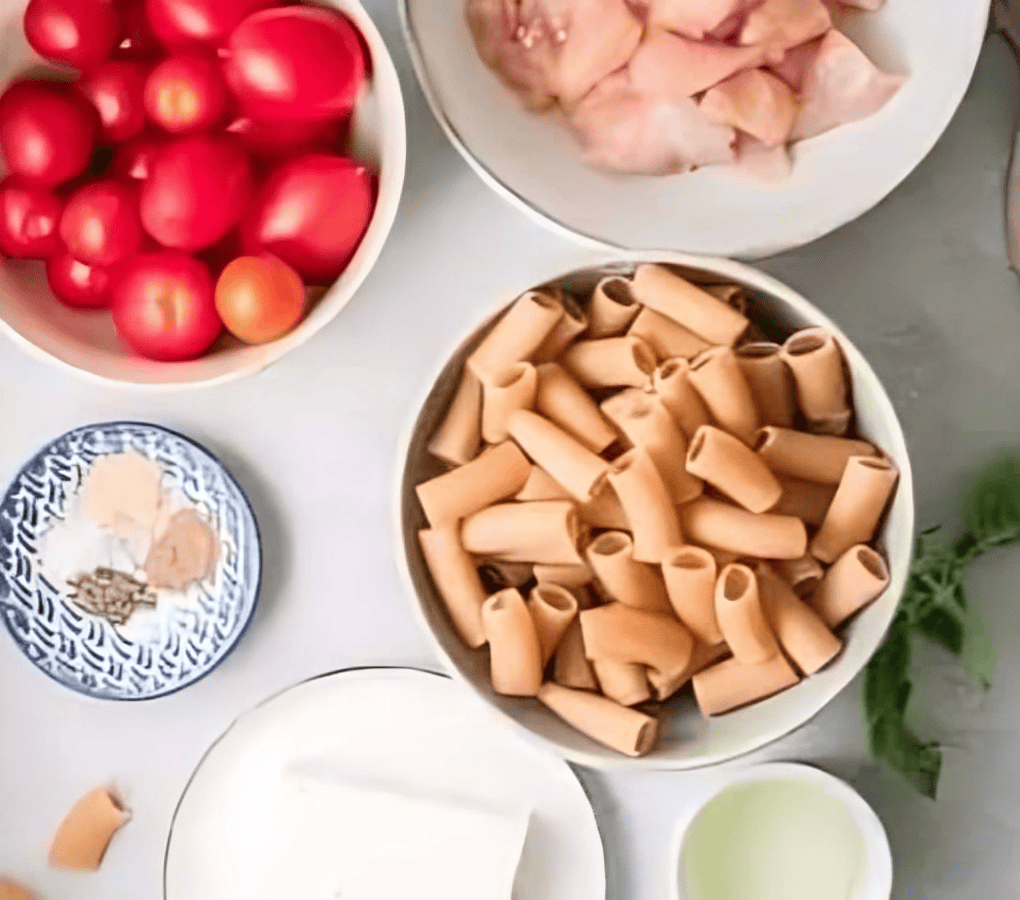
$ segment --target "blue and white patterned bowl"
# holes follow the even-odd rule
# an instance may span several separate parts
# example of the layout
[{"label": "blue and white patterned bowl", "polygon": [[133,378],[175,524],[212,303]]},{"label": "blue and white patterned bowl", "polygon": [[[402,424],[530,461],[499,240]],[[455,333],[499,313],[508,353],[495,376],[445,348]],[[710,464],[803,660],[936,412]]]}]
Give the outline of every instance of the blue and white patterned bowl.
[{"label": "blue and white patterned bowl", "polygon": [[[245,495],[221,462],[189,439],[159,426],[129,421],[86,426],[69,432],[40,451],[14,479],[0,506],[0,614],[16,644],[39,669],[70,689],[106,700],[140,700],[163,696],[186,687],[212,671],[236,646],[253,616],[258,599],[261,574],[261,544],[256,521]],[[55,520],[63,518],[95,458],[131,450],[157,462],[164,471],[164,484],[182,492],[191,502],[208,509],[222,549],[212,590],[203,586],[196,608],[170,614],[157,642],[135,643],[124,638],[106,619],[88,614],[66,599],[43,576],[38,541]]]}]

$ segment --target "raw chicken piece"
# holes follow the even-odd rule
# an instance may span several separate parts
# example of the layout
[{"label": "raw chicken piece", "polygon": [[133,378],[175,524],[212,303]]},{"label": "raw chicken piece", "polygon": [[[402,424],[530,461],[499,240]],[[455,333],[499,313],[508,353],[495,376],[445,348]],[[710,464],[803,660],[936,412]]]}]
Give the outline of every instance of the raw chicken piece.
[{"label": "raw chicken piece", "polygon": [[701,92],[743,69],[757,67],[762,61],[762,53],[758,47],[739,47],[695,41],[658,29],[650,31],[630,62],[630,75],[633,86],[640,92],[671,98],[689,97]]},{"label": "raw chicken piece", "polygon": [[831,30],[821,41],[815,61],[806,73],[801,90],[802,105],[795,122],[792,137],[796,139],[810,138],[842,124],[857,121],[873,114],[883,107],[905,81],[904,77],[885,73],[879,70],[856,45],[838,31]]},{"label": "raw chicken piece", "polygon": [[567,106],[575,104],[603,78],[626,64],[640,43],[643,27],[623,0],[467,0],[467,18],[479,53],[485,63],[521,94],[527,106],[533,109],[546,109],[557,99]]},{"label": "raw chicken piece", "polygon": [[621,173],[660,175],[683,173],[699,165],[734,161],[735,133],[732,128],[710,121],[691,98],[683,97],[670,99],[641,92],[632,85],[625,71],[606,78],[579,105],[570,120],[571,127],[581,147],[584,160],[594,166]]},{"label": "raw chicken piece", "polygon": [[739,134],[737,141],[737,159],[733,171],[759,183],[778,185],[786,181],[792,173],[793,160],[789,150],[786,146],[767,147],[749,135]]},{"label": "raw chicken piece", "polygon": [[758,45],[763,46],[770,61],[782,59],[781,52],[824,34],[832,27],[832,20],[829,12],[822,0],[766,0],[761,6],[751,11],[747,16],[740,34],[740,43],[744,45]]},{"label": "raw chicken piece", "polygon": [[769,69],[785,82],[794,92],[799,94],[802,88],[806,74],[813,66],[823,39],[820,37],[788,50],[781,62],[770,65]]},{"label": "raw chicken piece", "polygon": [[717,28],[725,21],[742,9],[747,0],[648,0],[647,20],[649,27],[665,29],[691,38],[700,39]]},{"label": "raw chicken piece", "polygon": [[789,138],[797,112],[797,102],[791,89],[775,75],[760,68],[738,73],[707,91],[700,104],[701,110],[711,119],[734,127],[752,136],[769,148],[785,144]]}]

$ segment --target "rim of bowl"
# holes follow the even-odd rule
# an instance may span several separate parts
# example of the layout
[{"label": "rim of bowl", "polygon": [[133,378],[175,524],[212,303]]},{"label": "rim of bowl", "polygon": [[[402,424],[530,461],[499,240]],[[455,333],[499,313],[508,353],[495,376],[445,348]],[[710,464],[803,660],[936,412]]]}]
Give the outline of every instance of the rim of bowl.
[{"label": "rim of bowl", "polygon": [[[884,187],[860,194],[849,215],[843,214],[827,217],[820,225],[803,229],[793,241],[772,242],[763,237],[757,245],[741,250],[734,249],[724,251],[735,259],[754,261],[802,247],[829,234],[869,212],[899,187],[902,183],[926,158],[947,129],[969,89],[985,39],[987,28],[986,24],[980,29],[974,29],[968,57],[967,74],[953,93],[945,97],[941,113],[926,139],[917,145],[917,151],[912,162],[905,163],[883,182]],[[546,211],[502,181],[471,149],[450,120],[429,76],[410,8],[412,0],[400,0],[399,7],[402,31],[416,77],[433,115],[448,138],[467,163],[492,190],[531,219],[555,233],[564,236],[585,246],[629,252],[641,252],[573,227]],[[988,23],[992,0],[980,0],[981,19]]]},{"label": "rim of bowl", "polygon": [[[853,681],[862,669],[847,672],[797,724],[770,729],[744,749],[716,753],[689,760],[657,756],[631,757],[620,754],[603,756],[565,746],[538,733],[489,701],[459,669],[428,622],[410,570],[404,525],[404,483],[411,447],[418,430],[419,417],[446,365],[484,325],[507,306],[505,302],[446,348],[438,367],[418,397],[410,418],[399,439],[391,510],[398,570],[416,621],[448,674],[464,687],[481,708],[512,726],[518,733],[574,763],[601,770],[687,770],[705,768],[741,758],[781,740],[807,724]],[[585,270],[655,262],[700,270],[735,281],[790,304],[814,324],[829,329],[875,388],[871,393],[883,417],[894,425],[891,449],[902,462],[898,489],[905,501],[905,530],[911,535],[896,558],[889,558],[890,582],[886,592],[896,597],[896,603],[868,659],[880,647],[904,592],[913,554],[915,515],[912,467],[902,426],[884,386],[863,354],[831,318],[799,293],[768,274],[740,261],[673,251],[636,251],[600,250],[586,257],[570,256],[569,269],[562,268],[533,279],[518,292]]]},{"label": "rim of bowl", "polygon": [[892,890],[893,866],[891,846],[884,825],[872,807],[850,784],[814,765],[797,762],[771,762],[738,767],[718,775],[709,786],[701,786],[676,824],[669,857],[668,888],[670,900],[695,900],[681,891],[680,885],[682,857],[690,826],[706,806],[730,788],[754,783],[787,781],[818,786],[830,796],[838,800],[851,816],[861,832],[872,883],[878,886],[878,893],[868,895],[868,900],[888,900]]},{"label": "rim of bowl", "polygon": [[0,317],[0,329],[30,356],[91,382],[114,387],[156,392],[213,387],[258,374],[273,365],[324,330],[354,298],[375,266],[393,227],[403,192],[406,174],[407,145],[406,104],[393,58],[374,21],[359,0],[321,0],[353,19],[371,53],[373,78],[385,81],[386,91],[397,101],[392,109],[393,119],[385,124],[393,143],[394,159],[387,165],[389,192],[378,191],[373,215],[352,260],[360,255],[371,262],[343,288],[347,296],[341,299],[337,296],[338,282],[332,284],[318,302],[317,307],[334,306],[321,320],[310,325],[306,318],[290,332],[265,346],[268,350],[254,361],[217,375],[170,381],[134,381],[82,368],[39,346]]},{"label": "rim of bowl", "polygon": [[[140,420],[123,419],[92,423],[73,428],[44,443],[13,475],[0,498],[4,498],[28,470],[30,465],[53,444],[78,433],[107,428],[125,427],[139,427],[153,429],[174,437],[193,447],[213,462],[236,489],[253,524],[257,567],[250,611],[231,642],[214,663],[191,679],[161,692],[139,696],[120,697],[106,696],[91,692],[79,685],[67,682],[35,664],[35,660],[28,657],[36,669],[64,688],[97,701],[137,703],[169,697],[198,683],[219,669],[237,648],[249,630],[257,612],[261,597],[264,554],[260,526],[249,497],[230,469],[217,454],[195,439],[170,427]],[[4,617],[7,632],[19,651],[27,657],[13,633],[11,623]]]}]

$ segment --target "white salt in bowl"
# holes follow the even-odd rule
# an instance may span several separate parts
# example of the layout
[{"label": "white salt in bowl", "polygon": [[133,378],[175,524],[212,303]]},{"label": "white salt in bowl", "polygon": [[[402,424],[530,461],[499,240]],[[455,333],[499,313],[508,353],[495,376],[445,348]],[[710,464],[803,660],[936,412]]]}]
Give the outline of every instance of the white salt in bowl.
[{"label": "white salt in bowl", "polygon": [[[69,309],[54,298],[48,287],[43,263],[5,260],[0,263],[0,329],[33,355],[95,380],[136,387],[173,390],[185,387],[213,385],[257,373],[296,349],[329,324],[353,297],[377,261],[395,218],[404,182],[406,158],[406,127],[402,94],[394,64],[378,30],[358,0],[324,0],[351,18],[362,35],[371,60],[371,78],[355,109],[350,132],[353,154],[378,168],[377,203],[367,231],[346,270],[293,330],[273,342],[256,346],[246,345],[228,336],[221,338],[207,354],[193,361],[169,363],[146,360],[134,355],[118,338],[109,311],[87,312]],[[34,66],[46,65],[27,44],[21,24],[26,0],[0,0],[0,81],[2,85]]]},{"label": "white salt in bowl", "polygon": [[684,175],[654,178],[603,174],[584,165],[569,133],[553,116],[538,117],[526,111],[513,93],[480,60],[464,18],[465,0],[401,0],[405,34],[417,75],[437,119],[459,152],[493,190],[540,223],[574,238],[622,248],[669,247],[692,252],[753,260],[811,242],[858,217],[887,196],[927,155],[949,123],[970,82],[986,30],[990,0],[940,0],[936,16],[927,0],[888,0],[877,13],[851,14],[840,28],[883,69],[910,76],[900,92],[877,115],[796,145],[793,174],[777,185],[758,184],[719,166]]},{"label": "white salt in bowl", "polygon": [[[666,252],[614,253],[593,250],[587,267],[568,272],[549,272],[547,279],[514,285],[497,309],[452,351],[414,416],[399,459],[395,499],[396,549],[414,611],[449,673],[468,687],[489,712],[516,724],[521,730],[574,762],[598,768],[618,767],[684,769],[714,764],[757,750],[797,729],[813,717],[861,671],[881,643],[892,620],[905,585],[912,554],[914,515],[911,468],[903,432],[887,393],[867,361],[835,323],[801,295],[767,275],[741,263]],[[417,541],[417,531],[428,526],[415,494],[415,485],[445,470],[427,451],[427,444],[441,421],[460,379],[463,363],[499,312],[517,295],[539,284],[555,284],[584,297],[602,276],[628,270],[641,261],[668,264],[695,281],[742,284],[749,297],[749,317],[768,335],[777,339],[806,326],[821,326],[832,332],[843,350],[851,380],[857,428],[861,435],[881,449],[899,467],[899,483],[877,540],[888,561],[891,581],[885,592],[855,618],[845,630],[845,649],[830,666],[794,687],[760,703],[706,721],[686,691],[663,706],[658,744],[647,756],[633,760],[595,742],[564,723],[536,700],[504,697],[492,692],[487,649],[471,650],[458,638],[432,581]]]}]

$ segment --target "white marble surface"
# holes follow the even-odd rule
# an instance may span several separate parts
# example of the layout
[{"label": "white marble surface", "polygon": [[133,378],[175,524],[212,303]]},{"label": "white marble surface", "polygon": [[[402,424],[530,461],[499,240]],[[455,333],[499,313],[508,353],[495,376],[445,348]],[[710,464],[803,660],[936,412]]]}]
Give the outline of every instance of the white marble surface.
[{"label": "white marble surface", "polygon": [[[202,752],[239,712],[287,685],[324,671],[368,663],[435,665],[409,613],[393,560],[389,501],[397,441],[423,388],[455,341],[512,286],[527,284],[528,273],[571,262],[571,245],[542,231],[488,192],[444,140],[415,85],[400,40],[394,3],[368,2],[397,59],[408,100],[410,167],[402,211],[379,265],[351,306],[312,343],[256,378],[204,392],[157,396],[106,389],[75,380],[0,341],[0,481],[5,483],[41,444],[75,425],[114,418],[146,418],[181,430],[221,453],[250,495],[263,530],[266,560],[263,599],[252,629],[225,665],[205,681],[175,696],[138,705],[91,702],[45,679],[0,633],[0,868],[34,885],[44,900],[159,900],[165,839],[175,802]],[[954,522],[964,476],[1002,449],[1017,447],[1020,416],[1020,284],[1004,263],[1001,188],[1018,87],[1014,64],[1004,45],[995,38],[985,51],[971,94],[941,144],[900,190],[871,214],[821,242],[763,265],[833,314],[870,358],[898,406],[914,453],[920,523]],[[913,710],[919,731],[948,745],[942,797],[933,805],[869,762],[860,716],[859,683],[850,687],[810,725],[761,756],[815,761],[856,784],[888,826],[896,858],[896,900],[1013,900],[1020,895],[1016,697],[1020,696],[1020,606],[1016,599],[1020,553],[1006,551],[981,563],[970,589],[1004,644],[1000,682],[988,696],[977,696],[938,652],[925,653]],[[609,900],[658,900],[665,896],[667,849],[685,790],[697,774],[622,776],[582,772],[608,845]],[[45,856],[52,830],[79,793],[110,778],[123,788],[135,819],[116,840],[100,873],[85,877],[46,871]]]}]

